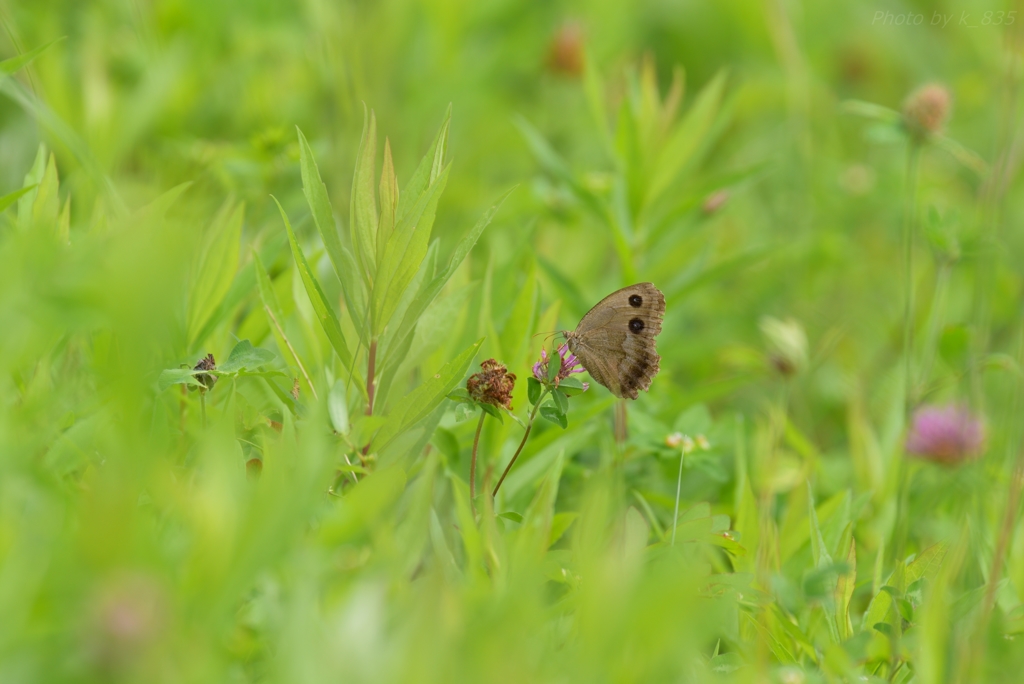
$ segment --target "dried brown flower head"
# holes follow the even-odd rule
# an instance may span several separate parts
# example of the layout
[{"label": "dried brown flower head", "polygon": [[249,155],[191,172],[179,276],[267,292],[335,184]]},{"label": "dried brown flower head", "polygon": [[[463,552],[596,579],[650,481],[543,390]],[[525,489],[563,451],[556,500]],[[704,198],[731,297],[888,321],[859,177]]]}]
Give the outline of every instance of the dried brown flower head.
[{"label": "dried brown flower head", "polygon": [[903,120],[911,135],[920,140],[924,140],[930,136],[941,132],[950,113],[952,98],[948,89],[943,84],[931,83],[922,86],[913,91],[906,99],[903,106]]},{"label": "dried brown flower head", "polygon": [[511,410],[512,393],[516,378],[514,374],[507,372],[507,367],[492,358],[481,363],[482,371],[473,375],[467,380],[466,388],[471,397],[478,402],[502,407]]},{"label": "dried brown flower head", "polygon": [[797,374],[808,366],[808,343],[805,331],[800,323],[790,318],[783,320],[776,319],[772,317],[763,317],[760,326],[767,343],[767,359],[771,367],[784,377],[790,377]]},{"label": "dried brown flower head", "polygon": [[[202,359],[194,366],[194,370],[216,370],[216,365],[214,357],[211,353]],[[195,375],[196,380],[201,383],[206,390],[212,389],[217,380],[216,376],[206,373]]]},{"label": "dried brown flower head", "polygon": [[261,476],[263,464],[262,460],[259,458],[252,458],[247,461],[245,465],[247,477],[250,480],[257,480]]},{"label": "dried brown flower head", "polygon": [[584,67],[584,34],[582,26],[577,22],[568,22],[559,28],[550,41],[548,49],[547,65],[552,72],[568,76],[577,77],[582,74]]}]

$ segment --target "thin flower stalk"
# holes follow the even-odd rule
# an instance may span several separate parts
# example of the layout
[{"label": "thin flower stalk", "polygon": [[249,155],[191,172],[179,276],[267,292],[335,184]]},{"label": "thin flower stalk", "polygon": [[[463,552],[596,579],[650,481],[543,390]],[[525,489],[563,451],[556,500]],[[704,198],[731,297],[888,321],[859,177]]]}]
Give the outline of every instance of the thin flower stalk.
[{"label": "thin flower stalk", "polygon": [[485,419],[489,412],[502,409],[512,411],[512,394],[515,386],[516,376],[508,372],[506,366],[491,358],[481,364],[481,371],[470,376],[466,383],[466,390],[470,398],[481,407],[481,414],[474,437],[469,474],[471,504],[475,516],[476,476],[476,469],[480,437]]},{"label": "thin flower stalk", "polygon": [[904,216],[903,245],[904,299],[904,334],[903,338],[904,374],[904,397],[905,415],[909,417],[914,405],[916,392],[913,374],[913,354],[914,280],[914,265],[913,254],[918,182],[918,165],[920,153],[920,144],[912,138],[908,155],[906,176],[907,190],[907,200]]},{"label": "thin flower stalk", "polygon": [[492,496],[496,497],[501,486],[517,459],[525,444],[529,436],[538,411],[541,404],[549,392],[546,388],[542,393],[530,414],[523,437],[512,457],[502,474],[493,491]]},{"label": "thin flower stalk", "polygon": [[476,475],[477,457],[480,438],[483,426],[487,413],[482,410],[475,433],[472,450],[469,476],[470,500],[474,515],[476,514],[475,500],[476,494]]},{"label": "thin flower stalk", "polygon": [[681,496],[681,488],[683,469],[685,456],[693,452],[698,448],[703,451],[709,450],[711,445],[708,440],[702,433],[695,438],[676,432],[667,436],[665,440],[666,446],[680,449],[680,458],[675,499],[671,540],[670,545],[675,546]]},{"label": "thin flower stalk", "polygon": [[[562,344],[550,358],[545,349],[541,349],[540,360],[533,365],[532,370],[533,380],[540,384],[541,390],[530,414],[523,437],[511,459],[502,474],[491,495],[496,496],[501,486],[520,454],[530,434],[539,410],[547,396],[558,389],[559,384],[574,374],[584,372],[584,368],[580,365],[576,356],[570,352],[566,344]],[[556,373],[549,367],[554,356],[558,357],[559,365]],[[582,383],[582,391],[586,391],[589,387],[588,383]]]}]

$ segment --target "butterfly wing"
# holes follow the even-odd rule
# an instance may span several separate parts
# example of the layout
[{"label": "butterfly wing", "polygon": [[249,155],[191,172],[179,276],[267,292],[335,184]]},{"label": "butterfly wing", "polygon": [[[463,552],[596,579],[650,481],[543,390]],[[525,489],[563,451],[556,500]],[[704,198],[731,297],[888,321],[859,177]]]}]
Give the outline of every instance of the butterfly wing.
[{"label": "butterfly wing", "polygon": [[655,338],[661,331],[665,305],[664,295],[651,283],[639,283],[619,290],[609,295],[591,309],[582,319],[574,332],[569,335],[570,350],[577,356],[593,378],[617,396],[636,399],[640,390],[647,390],[660,368],[660,357],[656,351]]},{"label": "butterfly wing", "polygon": [[575,350],[571,350],[577,357],[582,365],[594,380],[607,388],[615,395],[621,397],[623,396],[617,368],[609,357],[604,356],[597,350],[586,347],[578,343]]}]

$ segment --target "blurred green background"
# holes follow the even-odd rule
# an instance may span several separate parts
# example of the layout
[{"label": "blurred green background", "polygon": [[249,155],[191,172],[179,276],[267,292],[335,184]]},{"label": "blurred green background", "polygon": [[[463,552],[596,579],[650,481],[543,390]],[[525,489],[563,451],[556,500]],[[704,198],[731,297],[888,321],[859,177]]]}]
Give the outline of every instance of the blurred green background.
[{"label": "blurred green background", "polygon": [[[1024,532],[1020,532],[1022,328],[1021,73],[1024,13],[1022,2],[562,2],[174,0],[0,0],[0,176],[0,681],[496,681],[963,681],[1015,681],[1024,662]],[[520,423],[530,415],[526,381],[550,331],[569,329],[609,291],[649,279],[667,295],[660,375],[628,410],[628,438],[616,431],[616,400],[600,385],[571,400],[567,429],[539,419],[499,497],[469,500],[468,474],[478,416],[444,395],[493,356],[518,377],[512,403]],[[378,401],[365,417],[369,353],[309,195],[314,157],[345,246],[354,252],[352,184],[368,107],[379,133],[371,186],[377,188],[386,136],[403,196],[451,106],[449,170],[432,235],[437,240],[412,288],[439,274],[475,221],[515,186],[466,258],[414,319],[404,348],[393,324],[382,333]],[[986,425],[983,449],[961,449],[947,465],[906,457],[907,406],[964,405]],[[161,382],[161,371],[189,368],[210,352],[222,366],[242,339],[266,351],[204,393]],[[507,417],[481,423],[479,491],[487,491],[519,445],[524,429]],[[942,83],[953,101],[944,128],[915,139],[900,111],[917,86]],[[304,254],[344,337],[340,352],[304,281],[297,249]],[[907,321],[904,237],[911,231],[914,301]],[[432,389],[431,378],[447,383],[413,420],[396,418]],[[681,458],[676,432],[709,442]],[[296,232],[292,247],[274,197]],[[28,64],[15,59],[47,44]]]}]

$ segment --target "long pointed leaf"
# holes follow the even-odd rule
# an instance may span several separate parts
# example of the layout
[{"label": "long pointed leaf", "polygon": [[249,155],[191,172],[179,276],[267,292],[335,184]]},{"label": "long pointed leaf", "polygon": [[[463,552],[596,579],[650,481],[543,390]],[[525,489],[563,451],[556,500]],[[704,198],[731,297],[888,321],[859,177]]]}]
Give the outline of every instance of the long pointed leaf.
[{"label": "long pointed leaf", "polygon": [[59,189],[59,180],[55,157],[51,151],[48,159],[44,174],[39,184],[33,204],[30,220],[30,226],[55,227],[60,210]]},{"label": "long pointed leaf", "polygon": [[410,210],[414,202],[436,178],[440,171],[435,174],[434,169],[440,159],[442,163],[447,150],[448,137],[451,120],[452,107],[449,103],[441,125],[431,146],[426,153],[404,189],[399,201],[396,220],[401,220]]},{"label": "long pointed leaf", "polygon": [[278,201],[274,198],[285,224],[294,260],[304,286],[317,317],[327,337],[342,363],[347,368],[352,368],[352,357],[336,316],[313,273],[298,243],[286,213]]},{"label": "long pointed leaf", "polygon": [[372,443],[375,450],[380,451],[401,434],[427,416],[445,399],[447,395],[462,379],[472,362],[483,340],[481,339],[462,352],[458,357],[445,365],[435,374],[401,400],[392,410],[386,422],[375,436]]},{"label": "long pointed leaf", "polygon": [[224,204],[207,231],[203,247],[194,269],[189,299],[188,320],[189,342],[194,344],[202,341],[197,333],[208,329],[207,323],[214,315],[230,289],[238,268],[241,233],[244,215],[244,204],[229,202]]},{"label": "long pointed leaf", "polygon": [[260,299],[264,307],[264,312],[267,316],[268,325],[281,353],[290,356],[306,380],[311,392],[316,396],[316,390],[306,372],[304,365],[294,349],[289,343],[283,332],[284,316],[270,278],[257,252],[253,250],[253,260]]},{"label": "long pointed leaf", "polygon": [[524,118],[517,116],[515,123],[535,158],[544,170],[558,180],[566,184],[582,203],[595,213],[602,221],[611,227],[612,219],[608,210],[597,196],[583,185],[579,181],[568,165],[538,130]]},{"label": "long pointed leaf", "polygon": [[[392,345],[392,336],[385,335],[379,340],[378,349],[378,364],[380,381],[377,385],[377,392],[375,401],[382,407],[386,406],[391,385],[399,368],[408,356],[415,336],[408,336],[400,347],[396,348]],[[432,247],[420,270],[410,285],[398,306],[398,315],[403,315],[412,301],[419,293],[427,282],[427,274],[431,272],[433,265],[436,261],[437,247],[436,242]]]},{"label": "long pointed leaf", "polygon": [[416,298],[406,312],[391,343],[395,348],[399,348],[408,336],[412,334],[421,315],[438,294],[474,246],[482,233],[503,203],[515,188],[515,186],[504,193],[490,209],[483,215],[469,232],[456,247],[447,267],[430,282]]},{"label": "long pointed leaf", "polygon": [[850,523],[847,527],[849,539],[848,549],[844,555],[844,560],[849,568],[847,572],[839,576],[834,597],[836,605],[836,622],[841,641],[848,639],[854,634],[850,617],[850,604],[855,587],[856,579],[856,543],[852,533],[853,523]]},{"label": "long pointed leaf", "polygon": [[516,534],[517,557],[541,560],[550,545],[552,523],[554,516],[554,509],[565,459],[563,449],[557,455],[547,472],[540,486],[523,515],[523,522]]},{"label": "long pointed leaf", "polygon": [[384,256],[384,252],[395,228],[400,194],[397,179],[394,169],[389,139],[385,138],[383,166],[379,189],[380,217],[377,232],[377,253],[376,258],[379,269]]},{"label": "long pointed leaf", "polygon": [[0,78],[0,91],[17,103],[70,152],[99,188],[103,189],[103,198],[109,202],[108,206],[116,218],[125,218],[130,213],[116,186],[106,174],[90,148],[70,124],[65,121],[45,102],[32,91],[17,80]]},{"label": "long pointed leaf", "polygon": [[383,292],[375,307],[375,321],[377,329],[383,329],[388,323],[408,285],[415,276],[427,252],[430,234],[435,217],[438,202],[446,184],[450,167],[446,167],[438,179],[430,186],[407,216],[397,226],[385,252],[384,262],[381,266],[380,277],[375,284],[375,293]]},{"label": "long pointed leaf", "polygon": [[362,534],[391,512],[394,504],[405,490],[406,482],[406,474],[403,469],[396,467],[380,469],[363,479],[349,491],[336,508],[323,518],[317,533],[318,541],[329,548],[335,548]]},{"label": "long pointed leaf", "polygon": [[712,129],[719,110],[726,79],[725,71],[721,71],[699,93],[695,102],[686,115],[677,125],[659,154],[647,192],[646,202],[650,203],[656,200],[671,183],[682,168],[692,160],[695,155],[706,143],[706,139]]},{"label": "long pointed leaf", "polygon": [[136,212],[135,219],[141,222],[154,219],[158,220],[163,218],[168,210],[172,207],[177,200],[193,183],[189,181],[180,184],[163,193]]},{"label": "long pointed leaf", "polygon": [[32,209],[46,170],[48,156],[45,144],[40,143],[32,165],[24,177],[23,186],[33,188],[30,192],[22,193],[18,201],[18,223],[24,228],[31,224]]},{"label": "long pointed leaf", "polygon": [[[921,551],[910,564],[903,568],[905,561],[897,558],[897,569],[892,572],[884,582],[883,587],[896,585],[899,574],[903,574],[903,586],[895,587],[901,591],[923,577],[932,578],[939,572],[949,549],[949,542],[940,542]],[[887,622],[894,603],[891,595],[884,588],[875,594],[862,618],[862,629],[867,629],[880,622]]]},{"label": "long pointed leaf", "polygon": [[12,192],[0,197],[0,212],[4,211],[20,198],[31,191],[38,187],[37,184],[32,184]]},{"label": "long pointed leaf", "polygon": [[504,356],[509,364],[518,364],[523,359],[538,307],[538,297],[536,271],[536,261],[531,258],[525,273],[523,283],[513,303],[510,315],[503,328],[500,340]]},{"label": "long pointed leaf", "polygon": [[[378,223],[377,209],[374,188],[376,141],[376,120],[372,110],[368,112],[364,103],[364,125],[352,183],[350,211],[350,227],[352,248],[366,283],[372,283],[376,269],[376,238]],[[370,335],[375,335],[376,331],[372,331]]]},{"label": "long pointed leaf", "polygon": [[364,288],[353,255],[343,246],[334,218],[333,211],[325,185],[322,180],[310,146],[301,130],[297,128],[300,150],[300,164],[303,187],[303,191],[331,263],[342,285],[342,290],[351,317],[365,346],[370,345],[364,324],[365,312],[365,299]]}]

